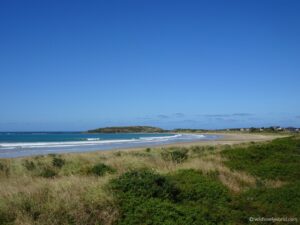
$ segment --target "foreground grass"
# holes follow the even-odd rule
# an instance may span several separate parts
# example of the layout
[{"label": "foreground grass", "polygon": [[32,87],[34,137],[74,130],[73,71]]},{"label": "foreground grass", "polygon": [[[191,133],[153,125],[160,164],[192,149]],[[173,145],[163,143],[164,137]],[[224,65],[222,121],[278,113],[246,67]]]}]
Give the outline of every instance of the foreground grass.
[{"label": "foreground grass", "polygon": [[113,152],[99,152],[79,154],[50,155],[15,159],[0,159],[0,224],[96,224],[176,224],[180,225],[189,224],[249,224],[249,217],[296,217],[300,215],[300,141],[298,137],[290,137],[275,140],[268,143],[258,144],[254,143],[235,145],[182,147],[147,149],[143,151]]}]

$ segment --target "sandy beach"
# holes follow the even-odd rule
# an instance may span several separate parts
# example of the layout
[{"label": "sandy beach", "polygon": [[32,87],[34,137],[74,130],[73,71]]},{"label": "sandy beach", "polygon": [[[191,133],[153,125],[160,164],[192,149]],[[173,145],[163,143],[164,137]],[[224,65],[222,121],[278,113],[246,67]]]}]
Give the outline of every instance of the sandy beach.
[{"label": "sandy beach", "polygon": [[[267,134],[252,134],[246,133],[248,134],[234,133],[202,133],[200,134],[207,135],[218,135],[223,136],[219,138],[214,140],[205,140],[189,142],[176,143],[172,144],[168,144],[156,145],[152,147],[150,146],[152,148],[175,147],[175,146],[188,147],[197,145],[200,146],[205,146],[210,145],[214,146],[219,145],[231,145],[244,143],[257,142],[263,142],[270,141],[274,139],[283,137],[287,137],[289,135]],[[143,150],[147,147],[135,147],[131,148],[119,148],[115,149],[94,151],[95,152],[101,152],[122,151],[136,151]],[[77,154],[86,154],[84,153],[74,153]],[[69,154],[73,154],[71,153],[66,153]]]},{"label": "sandy beach", "polygon": [[[256,142],[269,141],[275,138],[283,137],[283,135],[258,134],[228,133],[209,132],[205,133],[176,133],[176,135],[172,134],[176,138],[165,141],[160,141],[162,137],[158,137],[154,142],[151,136],[148,140],[146,136],[143,142],[133,142],[143,140],[143,136],[141,139],[133,134],[124,141],[120,139],[113,142],[115,140],[102,140],[98,138],[87,138],[92,140],[91,141],[81,142],[39,142],[17,143],[7,144],[15,147],[12,149],[3,149],[0,152],[0,158],[6,158],[23,157],[35,155],[56,154],[71,154],[78,153],[82,154],[94,152],[98,153],[105,152],[135,150],[135,151],[147,148],[159,149],[165,147],[175,147],[203,146],[211,145],[209,146],[230,145],[251,142]],[[136,139],[130,139],[133,135]],[[99,141],[100,145],[96,145]],[[104,141],[104,145],[100,143]],[[18,147],[19,144],[22,147]],[[80,146],[83,142],[84,144]]]},{"label": "sandy beach", "polygon": [[234,133],[230,134],[226,133],[203,133],[203,135],[210,134],[223,136],[221,138],[214,140],[206,140],[193,142],[174,144],[177,145],[183,145],[187,146],[194,145],[220,145],[229,144],[229,145],[242,143],[251,142],[257,142],[268,141],[281,137],[285,137],[284,135],[280,135],[260,134],[248,134]]}]

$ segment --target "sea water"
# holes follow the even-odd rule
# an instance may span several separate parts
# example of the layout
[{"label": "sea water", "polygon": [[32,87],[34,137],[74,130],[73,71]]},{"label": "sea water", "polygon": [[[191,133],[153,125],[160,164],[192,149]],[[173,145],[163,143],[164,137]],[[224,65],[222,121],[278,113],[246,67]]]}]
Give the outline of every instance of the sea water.
[{"label": "sea water", "polygon": [[9,158],[34,155],[56,153],[79,152],[101,150],[120,149],[124,148],[158,146],[158,145],[175,143],[217,139],[218,135],[187,134],[157,133],[152,134],[146,133],[129,133],[99,134],[95,134],[76,132],[0,132],[0,158]]}]

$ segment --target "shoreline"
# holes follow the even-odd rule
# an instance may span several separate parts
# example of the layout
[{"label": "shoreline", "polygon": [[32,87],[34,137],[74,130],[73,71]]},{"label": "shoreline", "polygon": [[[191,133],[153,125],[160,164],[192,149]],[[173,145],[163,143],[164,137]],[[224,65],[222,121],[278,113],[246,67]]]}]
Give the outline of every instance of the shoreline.
[{"label": "shoreline", "polygon": [[[33,136],[33,138],[24,142],[14,142],[0,143],[0,158],[14,158],[38,155],[73,153],[80,153],[96,151],[101,151],[117,149],[138,148],[158,146],[165,144],[171,144],[194,141],[209,139],[219,138],[219,135],[207,135],[205,136],[201,134],[181,134],[177,133],[161,134],[156,133],[154,134],[141,135],[143,134],[135,135],[126,133],[110,137],[102,136],[69,136],[56,136],[47,139],[47,136],[42,138]],[[70,139],[75,139],[68,142],[65,138]],[[13,138],[10,140],[18,140]]]},{"label": "shoreline", "polygon": [[[231,134],[225,133],[183,133],[186,134],[191,134],[214,135],[218,135],[222,137],[214,140],[206,140],[186,142],[174,143],[165,144],[149,146],[140,147],[122,148],[117,148],[104,150],[100,150],[85,152],[77,152],[61,153],[58,155],[75,155],[96,154],[94,155],[103,154],[108,154],[118,152],[125,152],[140,151],[145,150],[145,148],[157,149],[173,147],[180,147],[203,146],[208,146],[229,145],[240,144],[254,142],[258,143],[259,142],[267,142],[273,140],[277,138],[281,138],[290,136],[291,135],[265,134],[252,134],[246,133],[248,134],[230,133]],[[20,158],[25,158],[23,157],[17,157]]]},{"label": "shoreline", "polygon": [[86,154],[105,154],[110,152],[123,151],[138,151],[143,150],[146,148],[158,149],[162,148],[175,147],[181,147],[202,146],[206,146],[231,145],[245,143],[270,141],[276,138],[285,137],[289,135],[252,134],[229,133],[211,133],[178,133],[176,134],[195,135],[212,135],[219,136],[215,139],[208,139],[188,141],[177,142],[173,143],[149,144],[142,146],[118,147],[107,149],[100,149],[76,151],[64,152],[53,152],[37,154],[27,155],[23,155],[8,157],[0,157],[1,159],[14,158],[27,158],[39,156],[53,154],[61,155]]}]

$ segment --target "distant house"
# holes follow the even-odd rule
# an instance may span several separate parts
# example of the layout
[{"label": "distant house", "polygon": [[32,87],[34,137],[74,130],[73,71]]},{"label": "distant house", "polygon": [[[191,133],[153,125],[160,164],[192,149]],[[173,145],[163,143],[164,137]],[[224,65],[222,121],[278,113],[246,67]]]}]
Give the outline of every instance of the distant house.
[{"label": "distant house", "polygon": [[292,132],[299,132],[299,128],[292,127],[288,127],[284,129],[287,131]]}]

